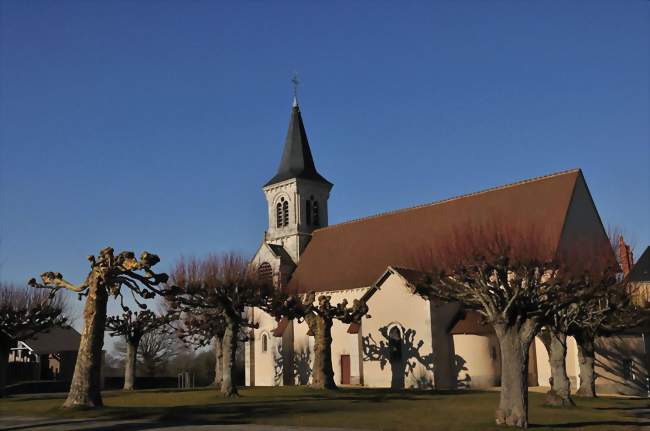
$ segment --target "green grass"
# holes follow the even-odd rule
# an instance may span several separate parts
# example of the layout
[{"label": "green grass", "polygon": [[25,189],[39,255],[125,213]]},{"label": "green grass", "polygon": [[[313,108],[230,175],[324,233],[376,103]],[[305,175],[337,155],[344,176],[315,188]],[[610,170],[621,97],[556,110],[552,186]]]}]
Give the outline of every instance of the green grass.
[{"label": "green grass", "polygon": [[[167,423],[179,422],[196,424],[219,423],[245,423],[358,428],[372,430],[484,430],[503,429],[493,425],[493,414],[500,395],[496,392],[464,391],[449,393],[422,392],[414,391],[392,392],[385,390],[361,389],[341,389],[335,392],[314,390],[304,387],[280,387],[242,389],[240,398],[223,400],[215,389],[205,389],[190,391],[162,390],[135,391],[131,393],[111,392],[104,393],[105,408],[96,410],[61,410],[62,397],[18,396],[0,400],[0,417],[18,415],[60,417],[109,417],[117,419],[152,419]],[[650,401],[642,399],[604,398],[592,399],[576,398],[577,407],[569,410],[543,407],[543,394],[530,393],[530,426],[543,429],[632,430],[650,425],[650,416],[639,417],[636,409],[650,409]]]}]

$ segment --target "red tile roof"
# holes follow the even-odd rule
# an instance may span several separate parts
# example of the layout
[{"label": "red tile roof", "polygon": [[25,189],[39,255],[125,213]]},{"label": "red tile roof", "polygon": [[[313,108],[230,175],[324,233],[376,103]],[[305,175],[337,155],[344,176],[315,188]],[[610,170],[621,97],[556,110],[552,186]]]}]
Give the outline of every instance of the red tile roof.
[{"label": "red tile roof", "polygon": [[511,184],[428,204],[351,221],[316,230],[287,287],[287,291],[302,293],[310,291],[336,291],[371,286],[389,266],[413,267],[419,251],[433,249],[436,244],[436,239],[450,233],[455,227],[470,224],[483,224],[494,221],[505,224],[543,226],[554,240],[552,244],[558,244],[575,184],[581,174],[581,170],[576,169]]}]

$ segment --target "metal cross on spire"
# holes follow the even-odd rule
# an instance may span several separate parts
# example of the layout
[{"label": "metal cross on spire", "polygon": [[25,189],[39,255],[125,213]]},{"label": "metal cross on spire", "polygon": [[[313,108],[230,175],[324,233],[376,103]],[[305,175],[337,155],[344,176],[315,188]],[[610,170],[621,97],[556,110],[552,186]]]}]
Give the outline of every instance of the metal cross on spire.
[{"label": "metal cross on spire", "polygon": [[293,84],[294,97],[293,101],[293,105],[294,107],[298,106],[297,97],[298,86],[300,82],[299,79],[297,72],[294,72],[291,81]]}]

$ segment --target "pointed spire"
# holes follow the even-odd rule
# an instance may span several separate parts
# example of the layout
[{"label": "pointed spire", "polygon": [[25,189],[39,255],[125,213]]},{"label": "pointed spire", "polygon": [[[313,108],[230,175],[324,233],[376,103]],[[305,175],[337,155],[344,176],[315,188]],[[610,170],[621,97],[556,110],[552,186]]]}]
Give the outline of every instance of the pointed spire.
[{"label": "pointed spire", "polygon": [[319,174],[315,166],[305,130],[299,106],[297,102],[297,98],[294,96],[293,106],[282,157],[277,173],[265,186],[277,183],[294,178],[301,178],[321,182],[330,185],[332,184]]}]

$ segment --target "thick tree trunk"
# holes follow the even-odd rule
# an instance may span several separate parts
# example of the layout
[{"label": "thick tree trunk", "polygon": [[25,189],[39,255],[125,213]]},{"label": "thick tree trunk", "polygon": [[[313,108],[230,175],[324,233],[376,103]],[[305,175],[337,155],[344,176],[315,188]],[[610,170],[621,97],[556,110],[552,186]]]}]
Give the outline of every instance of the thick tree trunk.
[{"label": "thick tree trunk", "polygon": [[316,315],[306,316],[307,322],[315,337],[314,350],[314,361],[311,386],[320,389],[336,389],[337,387],[334,381],[334,374],[332,365],[331,348],[332,340],[331,329],[333,323],[331,319],[327,319]]},{"label": "thick tree trunk", "polygon": [[585,333],[579,333],[575,335],[578,346],[578,351],[580,374],[580,383],[578,391],[576,393],[577,396],[586,397],[596,397],[595,384],[595,372],[594,368],[595,358],[595,336]]},{"label": "thick tree trunk", "polygon": [[128,391],[134,390],[134,386],[136,363],[138,344],[138,340],[127,340],[126,343],[125,373],[124,378],[124,383],[123,390]]},{"label": "thick tree trunk", "polygon": [[547,393],[546,400],[547,405],[562,407],[571,407],[575,405],[570,395],[570,382],[566,372],[566,353],[567,349],[566,344],[567,335],[559,332],[551,331],[547,346],[551,371],[551,390]]},{"label": "thick tree trunk", "polygon": [[525,331],[515,325],[495,324],[495,330],[500,343],[502,368],[500,403],[496,415],[496,424],[527,428],[528,424],[528,351],[533,337]]},{"label": "thick tree trunk", "polygon": [[234,382],[233,376],[235,365],[237,342],[237,337],[239,329],[239,326],[235,320],[231,320],[226,322],[226,328],[222,343],[223,366],[222,371],[221,392],[224,396],[229,397],[238,396],[237,388]]},{"label": "thick tree trunk", "polygon": [[63,406],[64,408],[77,407],[99,407],[103,406],[101,395],[101,377],[102,353],[106,316],[106,311],[108,296],[105,287],[96,282],[90,286],[84,309],[84,329],[82,333],[74,374],[68,396]]},{"label": "thick tree trunk", "polygon": [[4,397],[6,393],[7,372],[8,366],[9,350],[10,352],[9,346],[4,343],[0,342],[0,398]]},{"label": "thick tree trunk", "polygon": [[213,384],[216,387],[220,387],[222,382],[223,374],[222,370],[223,368],[223,353],[222,349],[223,337],[214,337],[215,362],[215,376]]}]

